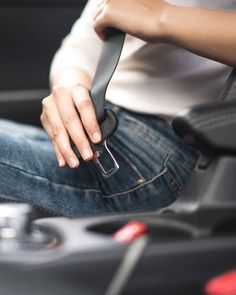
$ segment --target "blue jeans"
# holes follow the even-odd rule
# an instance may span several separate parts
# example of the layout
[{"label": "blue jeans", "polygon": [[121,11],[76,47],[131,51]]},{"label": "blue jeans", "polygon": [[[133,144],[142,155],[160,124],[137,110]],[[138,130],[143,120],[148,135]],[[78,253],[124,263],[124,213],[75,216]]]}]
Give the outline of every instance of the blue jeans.
[{"label": "blue jeans", "polygon": [[16,123],[0,119],[0,194],[18,199],[49,209],[66,216],[80,216],[120,212],[152,211],[168,205],[176,199],[188,180],[198,158],[198,153],[190,147],[186,146],[167,123],[158,117],[138,114],[133,113],[113,105],[108,105],[116,112],[119,119],[119,127],[108,143],[118,162],[120,167],[119,171],[113,176],[107,179],[102,177],[94,164],[90,162],[83,162],[78,169],[74,170],[67,168],[59,168],[50,140],[42,129],[35,127]]}]

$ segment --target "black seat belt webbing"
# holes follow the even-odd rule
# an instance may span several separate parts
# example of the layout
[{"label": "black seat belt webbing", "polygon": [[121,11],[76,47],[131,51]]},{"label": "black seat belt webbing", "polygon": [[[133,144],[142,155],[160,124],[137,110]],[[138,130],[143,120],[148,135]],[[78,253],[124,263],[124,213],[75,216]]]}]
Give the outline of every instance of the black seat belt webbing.
[{"label": "black seat belt webbing", "polygon": [[[101,131],[102,135],[102,140],[100,144],[95,145],[88,137],[91,147],[94,153],[94,161],[98,166],[101,170],[104,177],[109,177],[115,173],[119,168],[118,164],[110,151],[107,146],[106,140],[113,134],[117,127],[118,123],[116,115],[110,110],[105,108],[106,91],[110,81],[115,71],[119,61],[123,46],[125,38],[125,34],[119,30],[113,29],[109,29],[106,40],[104,43],[103,47],[97,66],[91,89],[90,96],[94,105],[95,110],[97,119],[100,126]],[[79,159],[82,157],[74,144],[72,144],[73,149]]]},{"label": "black seat belt webbing", "polygon": [[115,71],[119,61],[123,46],[125,37],[125,34],[119,31],[114,29],[110,29],[103,47],[97,66],[90,93],[96,112],[97,119],[100,124],[105,120],[105,105],[106,91],[110,81]]}]

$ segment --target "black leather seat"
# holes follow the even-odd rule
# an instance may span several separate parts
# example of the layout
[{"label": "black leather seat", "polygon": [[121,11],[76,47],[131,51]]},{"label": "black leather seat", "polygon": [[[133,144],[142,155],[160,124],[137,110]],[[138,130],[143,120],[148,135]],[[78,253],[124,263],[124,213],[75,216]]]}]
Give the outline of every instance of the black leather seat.
[{"label": "black leather seat", "polygon": [[169,208],[176,211],[193,211],[200,207],[217,207],[222,208],[229,207],[231,208],[236,206],[236,135],[236,70],[233,70],[222,91],[218,100],[214,103],[201,105],[190,108],[179,113],[173,120],[173,127],[177,134],[183,138],[185,142],[198,148],[201,152],[201,156],[198,164],[187,186],[178,200]]},{"label": "black leather seat", "polygon": [[194,107],[191,108],[180,113],[173,121],[173,127],[177,134],[179,134],[187,142],[195,146],[199,149],[204,151],[208,151],[215,154],[236,154],[236,138],[235,134],[236,128],[236,70],[234,70],[231,75],[222,92],[219,100],[215,103],[206,104]]}]

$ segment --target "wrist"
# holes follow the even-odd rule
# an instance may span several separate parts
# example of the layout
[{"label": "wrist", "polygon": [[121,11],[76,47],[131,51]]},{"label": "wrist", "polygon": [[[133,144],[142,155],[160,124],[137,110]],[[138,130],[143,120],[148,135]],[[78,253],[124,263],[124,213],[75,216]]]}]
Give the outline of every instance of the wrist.
[{"label": "wrist", "polygon": [[156,40],[156,42],[162,42],[171,43],[174,41],[174,37],[176,33],[176,24],[175,26],[176,18],[177,14],[180,14],[181,12],[182,7],[175,6],[168,3],[165,3],[165,4],[159,15],[157,22],[158,34]]},{"label": "wrist", "polygon": [[54,75],[54,76],[51,80],[51,87],[58,85],[64,87],[71,87],[76,85],[80,85],[88,89],[91,87],[91,79],[88,74],[84,72],[84,71],[77,68],[64,68]]}]

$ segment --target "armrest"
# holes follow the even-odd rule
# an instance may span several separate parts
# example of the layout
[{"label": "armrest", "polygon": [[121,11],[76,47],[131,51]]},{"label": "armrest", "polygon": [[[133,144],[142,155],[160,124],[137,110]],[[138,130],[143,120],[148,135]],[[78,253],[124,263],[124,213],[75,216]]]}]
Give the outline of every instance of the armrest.
[{"label": "armrest", "polygon": [[195,106],[181,112],[174,118],[172,125],[176,133],[182,137],[185,141],[185,142],[194,146],[203,151],[208,150],[215,153],[231,154],[236,152],[236,75],[236,70],[234,70],[227,81],[217,102]]},{"label": "armrest", "polygon": [[44,97],[48,96],[49,93],[48,90],[19,90],[15,91],[0,91],[0,118],[9,119],[23,123],[26,123],[36,125],[40,125],[41,102]]}]

